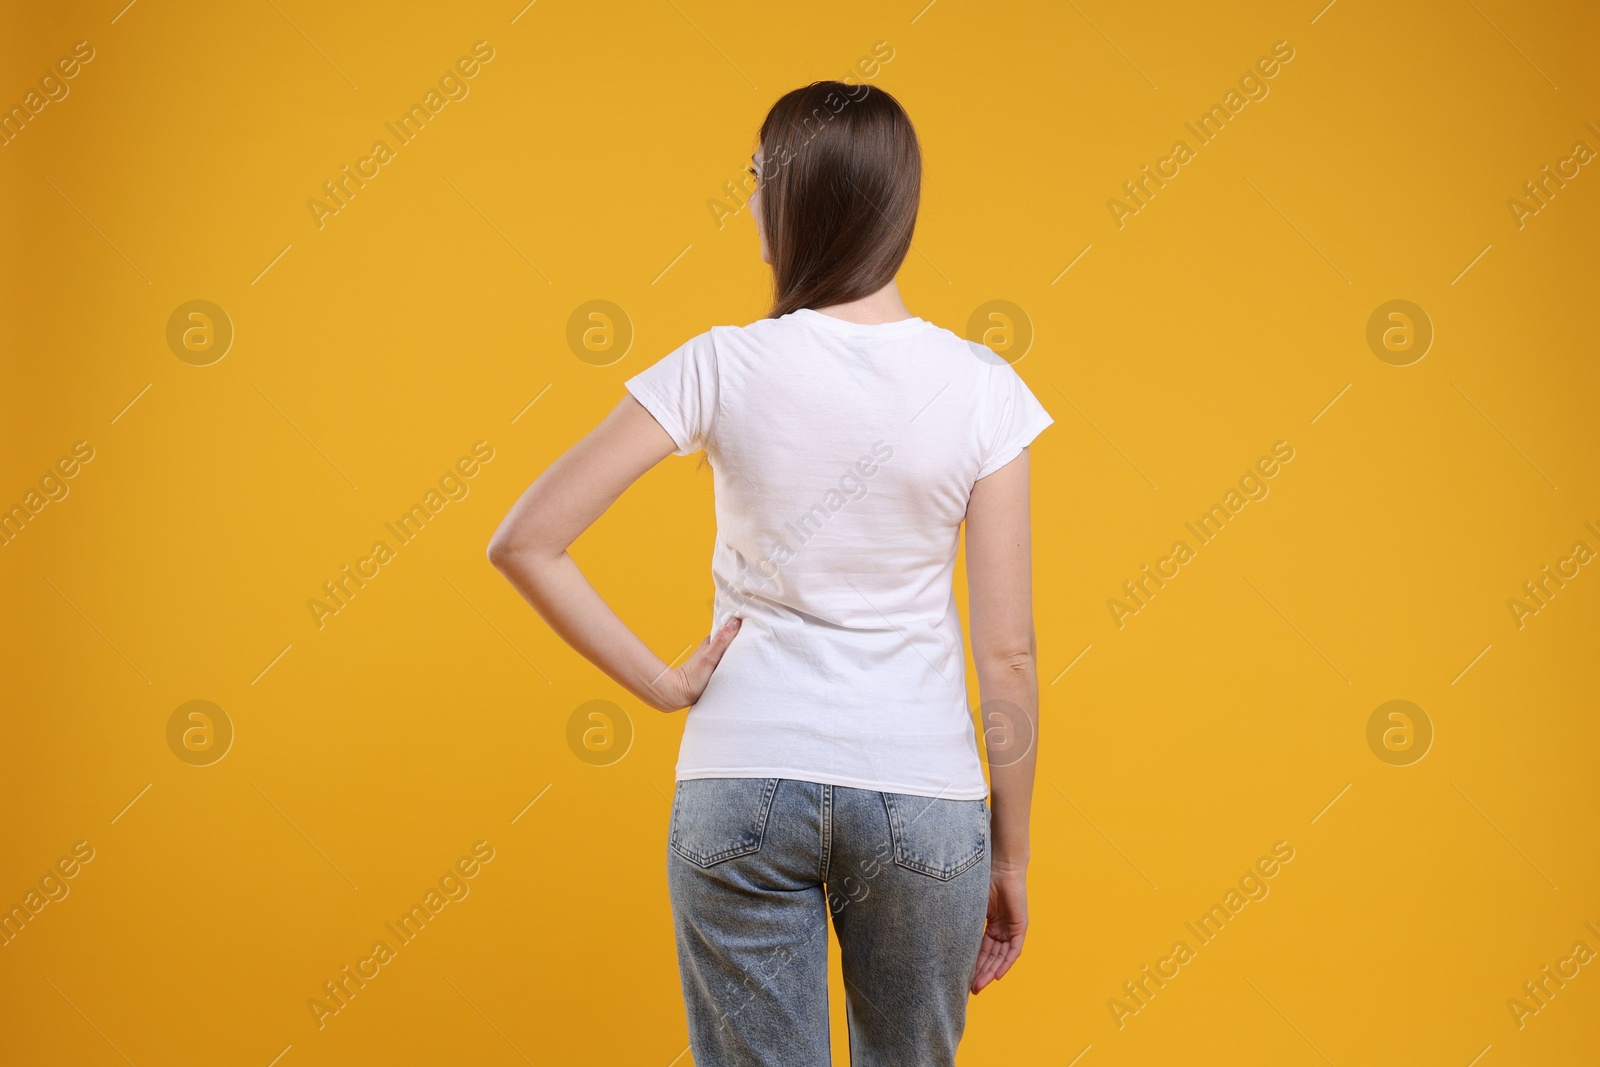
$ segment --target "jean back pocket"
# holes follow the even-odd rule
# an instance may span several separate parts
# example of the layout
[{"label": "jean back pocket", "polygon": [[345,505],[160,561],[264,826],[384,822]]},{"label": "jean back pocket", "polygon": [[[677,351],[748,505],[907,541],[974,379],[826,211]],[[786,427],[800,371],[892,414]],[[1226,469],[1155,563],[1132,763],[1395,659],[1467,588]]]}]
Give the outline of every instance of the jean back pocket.
[{"label": "jean back pocket", "polygon": [[681,780],[677,783],[669,831],[669,846],[681,857],[702,867],[708,867],[732,858],[760,851],[779,778],[706,778]]},{"label": "jean back pocket", "polygon": [[987,848],[990,825],[989,809],[984,800],[956,800],[904,794],[882,793],[890,824],[895,864],[943,881],[954,879],[980,861]]}]

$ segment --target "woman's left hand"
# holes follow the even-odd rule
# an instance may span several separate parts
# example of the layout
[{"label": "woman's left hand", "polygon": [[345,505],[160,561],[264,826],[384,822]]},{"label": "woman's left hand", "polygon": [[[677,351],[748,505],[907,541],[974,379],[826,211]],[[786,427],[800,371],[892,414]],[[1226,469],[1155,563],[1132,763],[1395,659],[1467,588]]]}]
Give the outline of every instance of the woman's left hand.
[{"label": "woman's left hand", "polygon": [[1001,978],[1009,971],[1021,953],[1028,924],[1026,881],[1026,863],[1010,863],[997,859],[992,861],[989,905],[984,933],[970,986],[971,994],[977,994],[992,982]]},{"label": "woman's left hand", "polygon": [[653,704],[659,711],[672,712],[692,705],[699,700],[723,654],[739,630],[742,620],[734,616],[714,634],[701,643],[681,666],[668,668],[654,684],[654,690],[658,698]]}]

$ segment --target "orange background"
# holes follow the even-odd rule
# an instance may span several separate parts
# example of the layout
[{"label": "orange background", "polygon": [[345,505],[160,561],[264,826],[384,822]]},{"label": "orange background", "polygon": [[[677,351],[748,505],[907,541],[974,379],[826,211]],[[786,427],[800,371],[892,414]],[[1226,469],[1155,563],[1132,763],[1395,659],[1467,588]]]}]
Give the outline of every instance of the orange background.
[{"label": "orange background", "polygon": [[[17,105],[79,40],[95,54],[0,152],[5,340],[0,505],[18,504],[79,440],[95,453],[1,550],[6,691],[0,905],[17,905],[79,840],[94,853],[0,953],[0,1061],[102,1064],[690,1063],[665,893],[665,836],[680,720],[645,709],[561,644],[483,557],[490,534],[519,491],[619,400],[624,379],[708,326],[760,318],[768,285],[747,211],[718,224],[708,203],[742,172],[764,111],[781,92],[891,50],[868,79],[895,92],[916,120],[926,159],[925,208],[900,283],[913,312],[959,331],[991,299],[1020,307],[1034,338],[1015,366],[1057,420],[1033,447],[1042,727],[1028,947],[1016,971],[972,1003],[963,1063],[1553,1065],[1591,1063],[1600,1029],[1600,974],[1592,961],[1519,1028],[1506,1002],[1582,942],[1600,952],[1595,703],[1600,580],[1589,563],[1519,628],[1507,602],[1580,541],[1600,551],[1593,330],[1600,178],[1591,162],[1520,226],[1506,202],[1582,142],[1600,150],[1595,9],[1578,3],[1112,5],[828,4],[781,12],[704,0],[628,4],[222,5],[112,2],[11,8],[0,36],[0,102]],[[644,478],[573,549],[597,587],[662,656],[674,657],[709,625],[710,472],[676,458]],[[1269,486],[1120,629],[1106,605],[1279,440],[1295,449]],[[480,840],[494,851],[454,901],[320,1029],[307,1005]],[[480,40],[494,57],[320,229],[307,205]],[[1422,359],[1396,367],[1367,345],[1368,318],[1396,298],[1419,306],[1436,334]],[[168,318],[191,299],[220,306],[235,334],[223,358],[196,366],[167,343]],[[1418,706],[1434,734],[1423,759],[1395,766],[1367,743],[1373,711],[1397,698]],[[167,738],[174,710],[195,699],[219,706],[235,735],[221,760],[193,766]],[[1280,840],[1295,854],[1210,945],[1185,930]],[[481,440],[494,451],[413,543],[398,547],[385,530]],[[1210,145],[1186,129],[1281,40],[1295,53]],[[632,327],[626,352],[569,349],[568,318],[589,300],[614,301]],[[1119,229],[1106,202],[1183,138],[1196,156]],[[320,629],[306,603],[382,538],[396,555]],[[1182,938],[1196,956],[1120,1028],[1108,1002]],[[612,701],[625,750],[569,745],[568,720],[590,700]],[[843,1063],[842,988],[834,977],[835,1040]]]}]

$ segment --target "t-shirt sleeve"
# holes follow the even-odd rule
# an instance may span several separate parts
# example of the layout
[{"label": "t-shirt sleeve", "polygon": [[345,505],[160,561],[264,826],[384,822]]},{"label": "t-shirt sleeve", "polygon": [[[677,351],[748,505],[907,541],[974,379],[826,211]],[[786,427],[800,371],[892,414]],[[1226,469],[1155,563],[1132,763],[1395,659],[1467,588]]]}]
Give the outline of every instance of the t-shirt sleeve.
[{"label": "t-shirt sleeve", "polygon": [[716,412],[718,392],[717,369],[712,335],[709,331],[691,339],[669,354],[625,382],[625,387],[650,413],[670,436],[676,446],[673,455],[686,456],[706,448]]},{"label": "t-shirt sleeve", "polygon": [[1047,427],[1054,421],[1023,380],[1008,363],[994,366],[984,405],[986,446],[976,480],[995,472],[1015,458]]}]

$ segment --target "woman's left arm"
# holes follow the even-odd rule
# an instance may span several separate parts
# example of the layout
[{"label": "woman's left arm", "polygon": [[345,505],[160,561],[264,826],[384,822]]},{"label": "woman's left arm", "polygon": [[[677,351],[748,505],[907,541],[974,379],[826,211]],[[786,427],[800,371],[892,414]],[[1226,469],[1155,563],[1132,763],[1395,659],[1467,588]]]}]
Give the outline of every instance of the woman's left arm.
[{"label": "woman's left arm", "polygon": [[648,706],[671,712],[696,702],[740,623],[735,619],[704,641],[680,667],[669,667],[621,620],[590,584],[568,552],[569,546],[637,479],[676,449],[672,438],[638,401],[628,394],[599,425],[549,466],[516,501],[489,542],[487,557],[565,642]]}]

